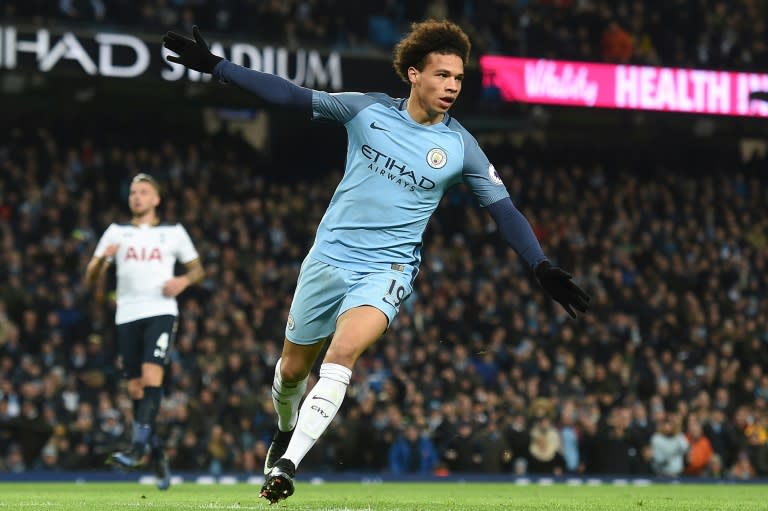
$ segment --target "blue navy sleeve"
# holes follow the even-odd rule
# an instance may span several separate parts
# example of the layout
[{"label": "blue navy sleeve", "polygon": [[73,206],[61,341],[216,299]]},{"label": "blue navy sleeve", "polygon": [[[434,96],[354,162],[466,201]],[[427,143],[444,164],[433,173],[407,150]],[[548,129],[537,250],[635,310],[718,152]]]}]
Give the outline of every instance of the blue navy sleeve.
[{"label": "blue navy sleeve", "polygon": [[542,249],[528,221],[520,211],[515,207],[501,178],[475,139],[466,130],[462,130],[465,150],[463,177],[464,181],[470,188],[478,199],[481,206],[485,207],[494,219],[503,238],[520,256],[532,269],[546,259]]},{"label": "blue navy sleeve", "polygon": [[312,89],[301,87],[278,76],[253,70],[233,63],[224,59],[216,65],[213,71],[214,77],[226,83],[232,83],[245,90],[254,94],[270,104],[295,108],[310,111],[312,104]]},{"label": "blue navy sleeve", "polygon": [[487,210],[494,219],[503,238],[533,270],[540,263],[547,260],[530,224],[523,214],[515,207],[510,198],[506,197],[488,206]]},{"label": "blue navy sleeve", "polygon": [[363,109],[377,102],[375,98],[366,94],[358,92],[350,92],[330,93],[323,91],[314,90],[312,94],[312,103],[313,119],[318,120],[330,120],[345,124],[353,118]]}]

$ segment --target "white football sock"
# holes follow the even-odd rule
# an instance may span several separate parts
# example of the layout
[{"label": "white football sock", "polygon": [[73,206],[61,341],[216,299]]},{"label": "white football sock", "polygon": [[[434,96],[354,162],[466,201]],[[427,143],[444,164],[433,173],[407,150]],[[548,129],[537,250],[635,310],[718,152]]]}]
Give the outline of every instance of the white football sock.
[{"label": "white football sock", "polygon": [[352,374],[351,370],[339,364],[325,363],[321,365],[319,374],[320,378],[305,400],[300,411],[297,426],[286,451],[283,457],[291,460],[296,467],[330,424],[335,416],[345,396]]},{"label": "white football sock", "polygon": [[281,374],[281,357],[277,362],[273,381],[272,392],[272,399],[278,418],[278,427],[280,431],[290,431],[295,427],[298,417],[298,413],[299,405],[307,387],[308,377],[299,382],[291,383],[283,382]]}]

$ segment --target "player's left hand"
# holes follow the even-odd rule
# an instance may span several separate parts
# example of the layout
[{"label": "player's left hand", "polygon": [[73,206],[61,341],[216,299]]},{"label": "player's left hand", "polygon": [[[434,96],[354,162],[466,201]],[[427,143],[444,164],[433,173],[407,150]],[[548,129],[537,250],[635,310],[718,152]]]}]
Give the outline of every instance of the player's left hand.
[{"label": "player's left hand", "polygon": [[176,297],[187,288],[189,284],[189,280],[186,276],[178,276],[166,281],[163,287],[163,295],[167,297]]},{"label": "player's left hand", "polygon": [[560,268],[552,265],[549,261],[544,261],[536,266],[535,273],[541,285],[552,299],[560,303],[572,318],[576,318],[577,314],[573,309],[584,314],[589,306],[590,296],[572,281],[572,275],[566,272]]},{"label": "player's left hand", "polygon": [[167,32],[163,39],[163,45],[168,49],[180,55],[177,57],[170,55],[166,59],[170,62],[181,64],[191,69],[205,73],[212,73],[215,66],[223,59],[211,53],[196,24],[193,28],[193,34],[194,40],[172,31]]}]

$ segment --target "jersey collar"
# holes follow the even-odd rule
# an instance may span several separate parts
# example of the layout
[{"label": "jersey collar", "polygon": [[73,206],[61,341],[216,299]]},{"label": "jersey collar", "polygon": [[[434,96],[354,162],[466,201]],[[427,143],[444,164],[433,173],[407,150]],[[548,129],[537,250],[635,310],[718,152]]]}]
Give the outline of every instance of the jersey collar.
[{"label": "jersey collar", "polygon": [[[415,124],[420,124],[413,120],[407,112],[407,106],[408,98],[401,98],[398,106],[398,110],[405,111],[408,116]],[[451,117],[449,113],[445,112],[442,120],[440,124],[449,125],[451,121]],[[436,126],[435,124],[430,126]],[[425,127],[427,126],[421,125]]]},{"label": "jersey collar", "polygon": [[152,222],[148,224],[141,224],[137,223],[132,219],[130,223],[132,226],[137,227],[141,227],[141,225],[145,225],[149,227],[154,227],[160,224],[160,220],[156,217],[153,222]]}]

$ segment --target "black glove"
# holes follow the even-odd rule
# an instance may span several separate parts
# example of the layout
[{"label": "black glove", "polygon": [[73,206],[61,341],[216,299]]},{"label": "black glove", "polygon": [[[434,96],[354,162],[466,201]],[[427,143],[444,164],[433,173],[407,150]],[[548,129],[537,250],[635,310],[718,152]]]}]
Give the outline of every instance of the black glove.
[{"label": "black glove", "polygon": [[535,273],[541,285],[551,298],[561,304],[572,318],[576,318],[576,313],[574,309],[582,313],[586,312],[589,305],[590,296],[580,288],[576,284],[572,282],[572,275],[564,271],[558,267],[553,266],[549,261],[543,261],[536,266]]},{"label": "black glove", "polygon": [[171,62],[181,64],[191,69],[205,73],[212,73],[215,66],[223,59],[211,53],[197,26],[193,26],[193,40],[172,31],[167,32],[163,39],[163,43],[166,48],[178,54],[178,57],[167,55],[167,60]]}]

